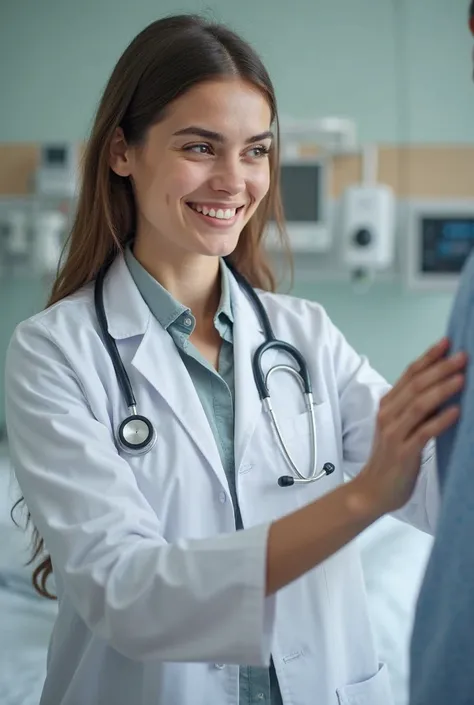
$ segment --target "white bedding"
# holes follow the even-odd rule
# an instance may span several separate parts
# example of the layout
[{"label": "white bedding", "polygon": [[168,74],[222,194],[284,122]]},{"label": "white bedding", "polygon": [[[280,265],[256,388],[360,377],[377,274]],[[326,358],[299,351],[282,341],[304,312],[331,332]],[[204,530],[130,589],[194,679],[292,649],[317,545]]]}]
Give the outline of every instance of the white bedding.
[{"label": "white bedding", "polygon": [[45,676],[47,646],[56,613],[56,605],[49,601],[26,594],[21,587],[19,591],[0,589],[1,638],[0,643],[0,704],[5,705],[38,705]]},{"label": "white bedding", "polygon": [[29,543],[25,534],[21,529],[17,529],[10,518],[10,508],[19,495],[18,489],[12,479],[6,457],[0,457],[0,535],[2,539],[0,545],[0,623],[1,627],[0,650],[0,705],[38,705],[44,680],[46,662],[47,648],[57,609],[56,603],[43,599],[36,595],[31,585],[31,568],[24,565],[29,555]]},{"label": "white bedding", "polygon": [[[0,534],[2,538],[0,545],[0,705],[38,705],[45,672],[48,642],[56,613],[56,604],[36,596],[31,587],[31,570],[23,565],[28,555],[28,544],[24,534],[12,524],[9,514],[12,503],[18,496],[18,490],[12,482],[6,458],[0,458]],[[372,621],[381,659],[388,664],[395,697],[395,705],[407,705],[408,647],[417,592],[431,545],[431,538],[400,522],[387,517],[377,522],[359,537]]]}]

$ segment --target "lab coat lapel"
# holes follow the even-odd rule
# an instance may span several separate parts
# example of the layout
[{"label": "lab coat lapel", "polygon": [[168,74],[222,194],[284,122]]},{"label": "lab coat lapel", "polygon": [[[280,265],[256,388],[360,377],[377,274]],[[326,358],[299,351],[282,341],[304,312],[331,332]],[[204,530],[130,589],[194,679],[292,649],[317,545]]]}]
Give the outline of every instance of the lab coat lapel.
[{"label": "lab coat lapel", "polygon": [[[234,447],[235,467],[237,473],[243,461],[257,422],[261,414],[264,413],[254,378],[252,363],[253,356],[258,346],[265,341],[264,333],[257,315],[249,299],[239,286],[234,277],[230,275],[231,292],[234,318],[234,367],[235,389],[235,418]],[[273,363],[276,353],[272,349],[263,355],[262,364],[265,373]]]},{"label": "lab coat lapel", "polygon": [[[120,351],[120,341],[135,336],[140,337],[136,351],[131,361],[132,366],[151,384],[165,402],[178,421],[185,429],[205,459],[215,472],[223,486],[227,488],[227,481],[216,443],[205,413],[191,378],[171,337],[156,320],[143,300],[130,274],[123,258],[119,256],[112,266],[104,284],[104,303],[107,316],[109,333],[116,339]],[[160,419],[157,423],[158,443],[167,440],[160,437]]]}]

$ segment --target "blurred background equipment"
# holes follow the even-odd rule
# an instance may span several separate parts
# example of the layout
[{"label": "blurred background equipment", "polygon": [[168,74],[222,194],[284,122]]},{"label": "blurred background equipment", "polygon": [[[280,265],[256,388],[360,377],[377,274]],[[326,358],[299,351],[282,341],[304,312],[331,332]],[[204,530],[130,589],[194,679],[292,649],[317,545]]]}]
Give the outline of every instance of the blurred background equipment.
[{"label": "blurred background equipment", "polygon": [[404,226],[406,234],[405,269],[404,275],[408,287],[414,290],[455,292],[459,281],[459,277],[466,260],[474,246],[474,199],[433,199],[431,200],[414,200],[407,205]]}]

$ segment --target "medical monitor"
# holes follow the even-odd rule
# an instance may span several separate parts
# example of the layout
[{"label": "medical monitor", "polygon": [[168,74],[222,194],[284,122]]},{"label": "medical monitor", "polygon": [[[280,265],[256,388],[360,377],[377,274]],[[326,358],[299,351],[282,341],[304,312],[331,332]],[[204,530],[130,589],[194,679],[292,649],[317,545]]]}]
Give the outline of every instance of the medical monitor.
[{"label": "medical monitor", "polygon": [[74,143],[46,143],[41,145],[39,163],[35,173],[35,179],[34,184],[36,193],[40,196],[48,197],[71,198],[77,195],[79,172],[79,146]]},{"label": "medical monitor", "polygon": [[474,247],[474,200],[451,201],[450,200],[412,203],[408,206],[407,237],[407,277],[410,288],[421,290],[441,290],[452,291],[456,289],[466,260]]},{"label": "medical monitor", "polygon": [[[331,234],[328,221],[327,194],[327,176],[328,166],[326,160],[300,155],[296,147],[290,154],[283,152],[280,169],[280,188],[287,232],[289,237],[291,248],[296,252],[316,252],[327,251],[331,245]],[[275,223],[271,223],[269,229],[269,245],[273,247],[277,244]]]}]

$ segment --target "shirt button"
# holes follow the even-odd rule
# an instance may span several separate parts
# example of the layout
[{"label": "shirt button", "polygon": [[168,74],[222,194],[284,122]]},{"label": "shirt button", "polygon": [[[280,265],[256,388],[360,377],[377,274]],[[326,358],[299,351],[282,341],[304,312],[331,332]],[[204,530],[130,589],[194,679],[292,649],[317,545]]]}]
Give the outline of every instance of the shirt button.
[{"label": "shirt button", "polygon": [[224,491],[221,491],[219,495],[219,501],[223,504],[225,503],[227,499],[226,494]]},{"label": "shirt button", "polygon": [[190,327],[192,324],[192,319],[188,316],[184,318],[184,325],[188,327]]}]

